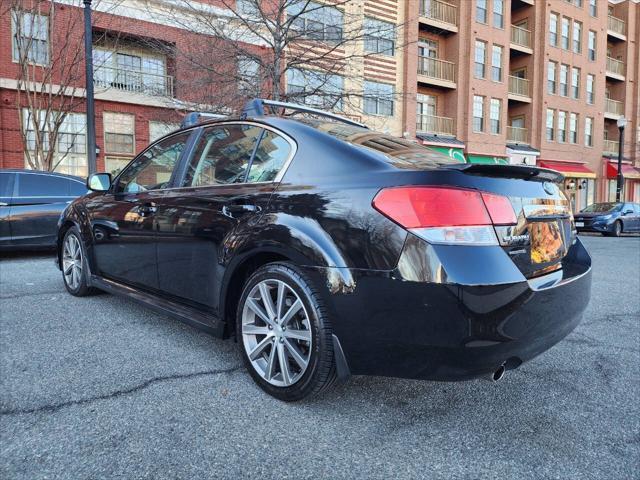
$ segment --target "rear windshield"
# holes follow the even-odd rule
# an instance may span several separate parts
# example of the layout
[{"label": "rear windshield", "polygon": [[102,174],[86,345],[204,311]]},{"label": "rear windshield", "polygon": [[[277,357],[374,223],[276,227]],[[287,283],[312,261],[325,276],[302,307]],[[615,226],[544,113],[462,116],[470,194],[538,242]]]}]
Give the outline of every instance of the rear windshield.
[{"label": "rear windshield", "polygon": [[617,203],[597,203],[589,206],[581,211],[587,213],[597,213],[612,212],[620,210],[622,205]]},{"label": "rear windshield", "polygon": [[455,164],[459,162],[448,156],[430,149],[417,143],[400,138],[351,125],[308,119],[299,119],[308,125],[342,140],[356,147],[377,152],[384,155],[389,162],[398,168],[415,169],[426,169],[448,164]]}]

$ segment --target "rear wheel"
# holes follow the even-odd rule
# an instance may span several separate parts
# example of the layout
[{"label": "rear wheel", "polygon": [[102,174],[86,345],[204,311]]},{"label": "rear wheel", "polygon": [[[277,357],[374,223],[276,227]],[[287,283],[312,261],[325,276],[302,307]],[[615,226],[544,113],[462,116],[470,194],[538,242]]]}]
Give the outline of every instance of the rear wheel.
[{"label": "rear wheel", "polygon": [[310,279],[294,266],[287,263],[273,263],[260,268],[246,281],[237,311],[237,336],[244,363],[255,382],[270,395],[285,401],[295,401],[319,393],[332,384],[336,377],[331,324],[328,311]]},{"label": "rear wheel", "polygon": [[623,229],[622,227],[622,223],[618,220],[614,223],[612,234],[615,237],[619,237],[621,234]]},{"label": "rear wheel", "polygon": [[84,296],[92,294],[95,290],[88,286],[88,273],[87,262],[84,247],[78,230],[75,226],[67,230],[63,241],[61,258],[63,281],[66,288],[69,293],[75,296]]}]

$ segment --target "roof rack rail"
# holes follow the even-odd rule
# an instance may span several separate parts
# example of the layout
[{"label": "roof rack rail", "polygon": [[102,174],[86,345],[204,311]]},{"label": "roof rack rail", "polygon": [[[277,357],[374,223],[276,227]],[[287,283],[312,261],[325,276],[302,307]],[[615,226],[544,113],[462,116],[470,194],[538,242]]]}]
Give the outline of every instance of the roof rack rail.
[{"label": "roof rack rail", "polygon": [[220,119],[225,118],[225,115],[216,114],[205,112],[191,112],[186,114],[181,123],[180,126],[182,128],[190,127],[198,124],[205,120]]},{"label": "roof rack rail", "polygon": [[332,113],[303,105],[257,98],[249,101],[245,105],[241,118],[245,119],[248,117],[257,117],[265,115],[264,106],[275,107],[279,107],[300,112],[311,113],[315,115],[327,117],[350,125],[368,129],[366,125]]}]

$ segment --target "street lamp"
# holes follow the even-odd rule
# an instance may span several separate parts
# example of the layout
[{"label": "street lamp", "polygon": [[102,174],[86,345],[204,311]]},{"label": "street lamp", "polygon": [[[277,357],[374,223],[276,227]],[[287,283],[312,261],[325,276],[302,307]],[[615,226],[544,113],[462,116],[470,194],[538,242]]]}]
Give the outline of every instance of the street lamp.
[{"label": "street lamp", "polygon": [[97,172],[96,155],[95,118],[94,91],[93,71],[92,50],[92,33],[91,10],[92,0],[84,0],[84,23],[85,57],[85,76],[86,98],[87,141],[88,163],[88,171],[89,175]]},{"label": "street lamp", "polygon": [[623,115],[617,120],[617,124],[619,131],[619,148],[618,152],[617,175],[616,198],[616,202],[621,202],[621,194],[623,187],[623,183],[624,181],[622,171],[622,159],[623,155],[624,135],[624,131],[627,121]]}]

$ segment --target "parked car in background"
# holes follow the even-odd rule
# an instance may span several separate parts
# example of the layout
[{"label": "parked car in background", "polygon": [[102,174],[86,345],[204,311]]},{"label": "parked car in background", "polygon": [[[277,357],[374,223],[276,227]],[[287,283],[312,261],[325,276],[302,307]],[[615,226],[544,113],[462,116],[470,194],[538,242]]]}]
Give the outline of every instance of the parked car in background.
[{"label": "parked car in background", "polygon": [[623,202],[607,202],[592,204],[581,211],[575,214],[575,224],[578,232],[599,232],[604,235],[619,236],[623,233],[634,232],[640,232],[640,204],[636,203]]},{"label": "parked car in background", "polygon": [[[66,290],[74,296],[85,296],[95,288],[129,297],[223,337],[236,337],[247,369],[258,385],[271,395],[290,402],[318,393],[350,373],[451,381],[485,377],[494,381],[550,348],[576,327],[590,299],[591,259],[575,233],[568,200],[558,185],[565,178],[556,171],[527,166],[463,164],[416,143],[375,132],[356,122],[302,106],[255,100],[248,105],[241,117],[187,126],[152,143],[113,179],[108,173],[91,175],[88,184],[95,191],[69,205],[59,223],[58,260]],[[330,120],[264,115],[264,105],[326,117]]]},{"label": "parked car in background", "polygon": [[86,181],[82,178],[57,173],[14,169],[16,170],[2,169],[0,173],[0,250],[17,249],[47,248],[55,247],[58,219],[68,204],[76,198],[87,193]]}]

